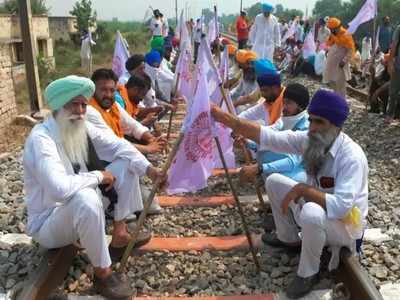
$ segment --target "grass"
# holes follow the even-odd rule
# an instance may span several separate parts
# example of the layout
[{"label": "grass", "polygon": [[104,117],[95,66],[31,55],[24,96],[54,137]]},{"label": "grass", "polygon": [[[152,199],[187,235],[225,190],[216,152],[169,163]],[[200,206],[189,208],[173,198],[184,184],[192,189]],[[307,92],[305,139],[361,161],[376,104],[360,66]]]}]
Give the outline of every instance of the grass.
[{"label": "grass", "polygon": [[[75,45],[72,41],[53,41],[53,45],[55,61],[55,69],[50,68],[38,57],[38,63],[39,75],[42,92],[49,83],[56,79],[70,75],[88,76],[87,71],[81,68],[80,50],[80,46]],[[96,40],[96,45],[92,47],[93,61],[93,70],[100,68],[111,68],[115,41],[115,32],[118,27],[118,23],[112,22],[106,22],[101,22],[104,28]],[[129,45],[129,50],[131,54],[136,53],[145,53],[149,48],[150,37],[145,28],[136,24],[132,25],[121,22],[120,30],[123,36],[127,41]],[[28,88],[25,81],[16,85],[15,88],[18,113],[23,114],[30,114],[30,109]],[[122,30],[128,30],[125,32]]]}]

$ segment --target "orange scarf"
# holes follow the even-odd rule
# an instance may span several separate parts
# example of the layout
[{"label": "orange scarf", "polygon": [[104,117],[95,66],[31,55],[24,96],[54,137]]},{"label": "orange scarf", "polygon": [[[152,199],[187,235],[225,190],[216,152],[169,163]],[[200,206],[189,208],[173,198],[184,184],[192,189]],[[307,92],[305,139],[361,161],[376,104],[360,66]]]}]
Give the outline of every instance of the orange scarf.
[{"label": "orange scarf", "polygon": [[283,86],[281,93],[277,99],[272,103],[265,102],[266,106],[267,104],[267,108],[269,115],[269,125],[273,125],[281,116],[283,108],[283,97],[285,89]]},{"label": "orange scarf", "polygon": [[138,112],[138,108],[136,104],[130,101],[129,98],[127,88],[123,85],[119,85],[118,83],[117,88],[117,89],[121,96],[124,101],[125,105],[125,109],[128,113],[130,116],[134,117],[136,116]]},{"label": "orange scarf", "polygon": [[335,44],[342,47],[349,49],[351,49],[353,54],[355,53],[355,44],[352,36],[347,30],[342,27],[341,27],[340,31],[337,35],[331,34],[327,42],[325,43],[329,46],[331,46]]},{"label": "orange scarf", "polygon": [[102,116],[107,125],[110,127],[117,136],[122,138],[124,136],[120,123],[120,113],[116,103],[114,103],[111,107],[109,111],[106,110],[101,107],[93,97],[89,102],[89,104],[95,108]]}]

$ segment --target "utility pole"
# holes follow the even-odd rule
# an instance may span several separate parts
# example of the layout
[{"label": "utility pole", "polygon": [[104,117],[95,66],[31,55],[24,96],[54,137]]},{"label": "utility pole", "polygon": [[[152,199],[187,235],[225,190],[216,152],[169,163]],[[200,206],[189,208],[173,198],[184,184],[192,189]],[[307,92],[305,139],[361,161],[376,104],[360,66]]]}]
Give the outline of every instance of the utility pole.
[{"label": "utility pole", "polygon": [[175,0],[175,7],[176,21],[176,27],[178,23],[178,2],[179,1]]},{"label": "utility pole", "polygon": [[243,0],[240,0],[240,14],[243,10]]},{"label": "utility pole", "polygon": [[36,38],[33,33],[32,22],[32,18],[30,0],[18,0],[19,4],[20,23],[23,45],[23,50],[26,73],[26,77],[29,91],[31,111],[31,115],[40,118],[40,113],[43,107],[43,102],[41,92],[37,62],[36,58],[37,54],[36,48]]}]

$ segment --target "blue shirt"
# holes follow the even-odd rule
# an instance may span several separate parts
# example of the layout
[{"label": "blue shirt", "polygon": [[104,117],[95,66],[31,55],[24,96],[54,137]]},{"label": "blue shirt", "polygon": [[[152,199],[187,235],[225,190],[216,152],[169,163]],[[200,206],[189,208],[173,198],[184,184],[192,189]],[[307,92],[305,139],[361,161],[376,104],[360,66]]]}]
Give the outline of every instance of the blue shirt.
[{"label": "blue shirt", "polygon": [[[265,177],[273,173],[279,173],[299,182],[306,182],[307,176],[302,163],[302,156],[294,154],[279,153],[270,151],[257,151],[257,144],[253,142],[249,142],[247,147],[252,150],[257,152],[257,160],[260,165],[261,163],[263,176]],[[307,131],[309,127],[308,114],[305,114],[295,125],[292,130],[295,131]],[[281,125],[280,128],[275,128],[276,130],[283,131],[283,125]]]},{"label": "blue shirt", "polygon": [[382,26],[381,28],[380,26],[379,37],[379,45],[382,52],[386,53],[389,51],[392,39],[392,34],[393,32],[391,27],[389,26]]}]

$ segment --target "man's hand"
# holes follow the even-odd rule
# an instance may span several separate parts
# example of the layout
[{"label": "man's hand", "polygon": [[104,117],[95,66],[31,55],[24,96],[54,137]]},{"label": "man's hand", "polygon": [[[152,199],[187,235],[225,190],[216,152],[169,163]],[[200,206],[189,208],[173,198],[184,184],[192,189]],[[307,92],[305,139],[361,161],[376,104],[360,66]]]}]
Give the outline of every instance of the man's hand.
[{"label": "man's hand", "polygon": [[106,191],[108,191],[112,188],[115,181],[115,177],[114,176],[111,172],[107,171],[101,171],[102,175],[103,175],[103,179],[101,183],[102,185],[106,185]]},{"label": "man's hand", "polygon": [[236,148],[240,148],[244,146],[242,145],[246,145],[246,140],[243,136],[239,135],[235,135],[234,140],[234,145]]},{"label": "man's hand", "polygon": [[146,174],[153,182],[154,183],[159,182],[161,187],[162,186],[165,184],[165,183],[167,179],[167,175],[160,169],[156,168],[155,167],[150,165],[147,169]]},{"label": "man's hand", "polygon": [[256,179],[257,176],[259,171],[258,164],[252,164],[254,165],[244,166],[240,169],[239,175],[239,179],[241,183],[252,182]]},{"label": "man's hand", "polygon": [[289,210],[289,206],[292,201],[296,202],[295,203],[303,196],[302,194],[302,190],[304,186],[302,183],[295,185],[286,195],[281,205],[281,208],[284,215],[287,215]]},{"label": "man's hand", "polygon": [[146,148],[145,149],[147,154],[158,153],[162,152],[165,148],[167,143],[166,142],[164,137],[157,137],[157,138],[144,147]]},{"label": "man's hand", "polygon": [[153,124],[157,119],[157,113],[153,112],[148,114],[147,115],[141,122],[141,124],[145,126],[149,126]]},{"label": "man's hand", "polygon": [[343,61],[342,60],[339,64],[339,67],[342,68],[345,66],[345,62]]},{"label": "man's hand", "polygon": [[226,125],[226,123],[230,117],[230,114],[225,112],[219,107],[216,105],[211,105],[211,115],[215,120],[216,121],[222,123]]}]

